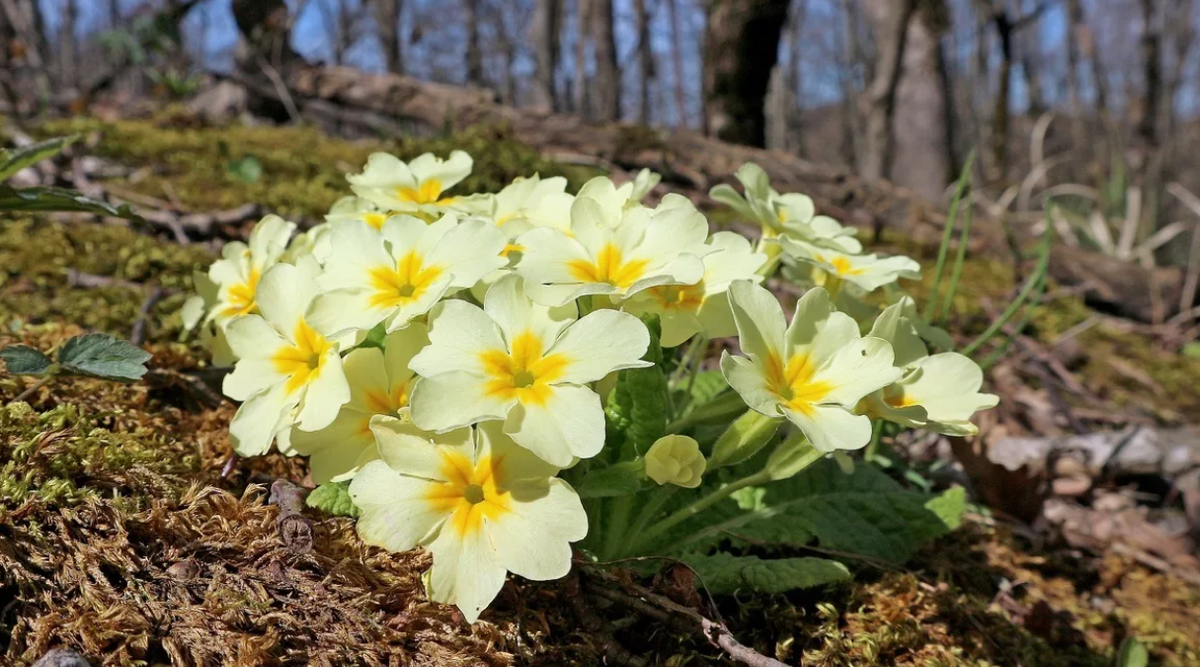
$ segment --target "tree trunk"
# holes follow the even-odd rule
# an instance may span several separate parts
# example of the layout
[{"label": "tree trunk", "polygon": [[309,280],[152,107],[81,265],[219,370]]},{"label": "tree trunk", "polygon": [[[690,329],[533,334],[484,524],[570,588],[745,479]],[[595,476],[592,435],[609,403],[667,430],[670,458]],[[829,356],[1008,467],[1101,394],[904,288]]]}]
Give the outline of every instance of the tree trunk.
[{"label": "tree trunk", "polygon": [[466,70],[467,84],[481,88],[487,86],[484,78],[483,59],[480,45],[479,24],[479,0],[465,0],[467,31]]},{"label": "tree trunk", "polygon": [[1007,152],[1010,110],[1010,93],[1013,61],[1013,34],[1014,26],[1007,13],[1003,8],[994,8],[990,20],[995,29],[1000,46],[1001,60],[998,75],[998,90],[994,102],[991,137],[993,179],[1002,180],[1007,176]]},{"label": "tree trunk", "polygon": [[857,101],[859,93],[854,74],[855,67],[864,62],[859,38],[858,21],[859,15],[853,0],[841,0],[842,27],[837,36],[841,39],[840,50],[842,61],[839,68],[839,78],[842,94],[842,151],[846,164],[857,173],[861,152],[861,139],[864,135],[862,116]]},{"label": "tree trunk", "polygon": [[586,67],[587,61],[587,45],[591,37],[590,27],[593,22],[591,18],[593,13],[592,0],[576,0],[576,34],[573,87],[573,105],[575,113],[588,117],[592,116],[589,107],[590,98],[588,94],[587,73]]},{"label": "tree trunk", "polygon": [[399,74],[404,74],[403,42],[401,24],[404,0],[375,0],[375,17],[378,34],[385,57],[385,64],[387,71]]},{"label": "tree trunk", "polygon": [[865,123],[862,159],[859,165],[859,175],[869,183],[877,182],[886,176],[893,145],[893,118],[908,36],[908,27],[915,9],[916,0],[866,0],[865,5],[875,38],[877,54],[873,77],[863,98]]},{"label": "tree trunk", "polygon": [[895,135],[895,168],[891,168],[891,180],[933,201],[939,200],[952,176],[952,110],[949,100],[949,82],[939,35],[949,25],[944,2],[923,0],[920,9],[914,13],[908,23],[900,79],[896,89],[896,110],[893,120]]},{"label": "tree trunk", "polygon": [[674,92],[676,111],[676,126],[687,128],[690,123],[687,102],[685,79],[683,68],[682,39],[682,29],[677,4],[679,0],[666,0],[671,26],[671,49],[672,67],[674,78]]},{"label": "tree trunk", "polygon": [[707,23],[704,42],[706,133],[724,140],[756,146],[765,146],[764,103],[772,69],[776,63],[781,33],[788,16],[789,0],[712,0],[708,6]]},{"label": "tree trunk", "polygon": [[637,116],[638,122],[644,125],[649,125],[651,120],[650,105],[650,85],[655,76],[655,71],[652,47],[650,40],[650,17],[646,5],[646,0],[635,0],[635,9],[637,24],[638,42],[639,84],[637,110]]},{"label": "tree trunk", "polygon": [[593,0],[593,17],[595,52],[596,90],[596,108],[599,119],[606,120],[618,120],[621,115],[621,90],[620,71],[618,66],[615,39],[613,0]]},{"label": "tree trunk", "polygon": [[76,25],[79,7],[78,0],[65,0],[65,7],[61,19],[58,42],[60,79],[59,84],[68,88],[74,88],[77,84],[78,65],[77,56]]},{"label": "tree trunk", "polygon": [[536,64],[536,73],[533,89],[534,105],[541,108],[557,110],[559,97],[556,80],[556,73],[558,68],[562,19],[562,0],[538,0],[531,29],[531,39],[534,45]]}]

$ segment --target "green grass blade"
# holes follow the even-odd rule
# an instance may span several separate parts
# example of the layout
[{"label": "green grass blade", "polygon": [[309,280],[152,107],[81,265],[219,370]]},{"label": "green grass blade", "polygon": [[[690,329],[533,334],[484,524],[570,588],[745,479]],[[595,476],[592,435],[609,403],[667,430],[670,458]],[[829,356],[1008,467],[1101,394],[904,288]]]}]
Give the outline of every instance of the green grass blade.
[{"label": "green grass blade", "polygon": [[964,213],[962,228],[959,239],[959,246],[956,253],[954,264],[952,268],[949,286],[941,307],[933,319],[943,322],[948,318],[952,305],[952,301],[959,284],[968,246],[970,231],[973,218],[973,208],[968,205]]},{"label": "green grass blade", "polygon": [[1049,219],[1050,204],[1048,202],[1046,226],[1039,249],[1038,263],[1033,275],[1029,277],[1018,295],[1009,305],[997,320],[992,323],[983,333],[962,350],[963,354],[969,356],[999,332],[1006,323],[1011,319],[1040,287],[1039,286],[1045,279],[1048,269],[1054,231]]},{"label": "green grass blade", "polygon": [[959,178],[957,182],[943,233],[943,237],[939,248],[933,283],[925,311],[924,317],[926,324],[931,321],[937,304],[941,279],[943,275],[950,242],[963,196],[971,179],[971,169],[976,155],[973,149],[968,155]]}]

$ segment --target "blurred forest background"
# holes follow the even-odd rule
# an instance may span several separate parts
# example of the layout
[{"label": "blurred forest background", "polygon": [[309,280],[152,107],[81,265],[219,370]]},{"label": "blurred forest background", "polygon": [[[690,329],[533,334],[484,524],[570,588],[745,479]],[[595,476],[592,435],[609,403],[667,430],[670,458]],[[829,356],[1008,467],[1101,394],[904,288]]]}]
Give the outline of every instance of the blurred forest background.
[{"label": "blurred forest background", "polygon": [[992,213],[1037,218],[1049,195],[1062,204],[1054,222],[1064,241],[1144,264],[1186,264],[1192,223],[1200,206],[1200,164],[1187,148],[1200,138],[1200,54],[1194,46],[1198,18],[1193,0],[289,0],[1,0],[4,103],[25,115],[51,106],[83,108],[100,95],[131,101],[152,92],[183,98],[213,79],[254,77],[274,87],[296,63],[339,65],[486,90],[500,103],[579,114],[589,119],[698,130],[731,142],[781,149],[813,162],[841,166],[869,182],[888,179],[931,200],[939,200],[971,149],[978,148],[976,200]]}]

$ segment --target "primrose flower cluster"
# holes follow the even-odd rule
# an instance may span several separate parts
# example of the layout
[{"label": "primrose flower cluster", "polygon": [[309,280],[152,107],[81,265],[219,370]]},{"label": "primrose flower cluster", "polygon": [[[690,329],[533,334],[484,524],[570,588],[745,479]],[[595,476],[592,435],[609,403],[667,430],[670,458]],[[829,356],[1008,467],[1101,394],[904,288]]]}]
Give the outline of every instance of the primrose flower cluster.
[{"label": "primrose flower cluster", "polygon": [[[660,178],[647,170],[623,186],[597,177],[571,195],[563,178],[522,177],[495,194],[452,192],[473,168],[470,156],[458,150],[443,159],[427,153],[409,162],[377,152],[359,173],[346,176],[352,193],[334,204],[323,223],[297,234],[296,224],[268,215],[252,230],[248,243],[229,243],[207,272],[196,276],[197,294],[184,307],[185,324],[198,328],[217,365],[230,365],[223,392],[241,404],[229,428],[235,452],[245,457],[277,451],[308,458],[314,484],[344,484],[359,513],[357,531],[365,542],[397,552],[423,546],[434,558],[425,583],[431,599],[457,605],[472,622],[499,592],[509,571],[535,581],[562,577],[570,570],[573,542],[588,555],[626,556],[652,547],[638,541],[670,525],[648,509],[638,520],[596,525],[599,504],[616,495],[701,487],[713,470],[747,458],[756,445],[725,435],[716,443],[699,441],[676,405],[665,408],[657,438],[643,446],[612,442],[614,402],[631,373],[663,373],[665,358],[679,358],[672,392],[699,372],[708,340],[738,336],[740,354],[724,353],[718,366],[729,386],[709,407],[735,402],[761,433],[789,424],[795,434],[779,447],[806,447],[820,454],[866,446],[874,419],[951,434],[971,434],[971,414],[995,404],[995,397],[979,393],[983,373],[970,359],[950,351],[930,355],[926,342],[948,348],[944,334],[919,321],[913,301],[889,290],[898,279],[918,276],[918,265],[908,258],[865,255],[852,230],[816,213],[811,198],[774,192],[761,169],[749,164],[737,172],[745,193],[720,185],[710,195],[763,228],[756,242],[730,231],[712,232],[704,215],[685,197],[668,193],[654,207],[641,203]],[[779,300],[761,285],[783,262],[785,277],[807,288],[789,325]],[[620,480],[613,488],[597,488],[596,479]],[[871,301],[870,294],[886,286],[885,298]]]}]

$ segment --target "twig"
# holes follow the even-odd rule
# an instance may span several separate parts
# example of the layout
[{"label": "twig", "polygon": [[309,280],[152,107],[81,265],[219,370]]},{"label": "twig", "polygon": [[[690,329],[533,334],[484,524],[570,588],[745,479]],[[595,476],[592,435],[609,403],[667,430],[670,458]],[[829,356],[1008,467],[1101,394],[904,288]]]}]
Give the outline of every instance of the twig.
[{"label": "twig", "polygon": [[68,285],[73,287],[94,288],[107,287],[114,286],[132,289],[142,289],[146,287],[145,284],[114,277],[91,274],[81,272],[75,269],[67,269],[67,273]]},{"label": "twig", "polygon": [[52,380],[55,376],[52,374],[46,374],[33,384],[17,395],[10,403],[11,404],[22,401],[29,397]]},{"label": "twig", "polygon": [[139,310],[139,314],[137,319],[134,323],[132,329],[130,342],[135,346],[141,346],[145,341],[146,337],[147,325],[150,314],[156,304],[166,295],[166,291],[161,287],[155,287],[145,298]]},{"label": "twig", "polygon": [[213,227],[237,224],[258,217],[261,213],[261,208],[256,204],[246,204],[237,208],[212,212],[184,214],[180,215],[168,210],[144,210],[139,212],[149,223],[170,229],[175,224],[184,231],[192,231],[202,235],[211,233]]},{"label": "twig", "polygon": [[[607,664],[622,665],[629,667],[645,667],[649,664],[646,659],[633,654],[618,642],[610,630],[610,624],[606,624],[593,609],[589,607],[583,594],[581,582],[577,574],[565,581],[566,595],[583,628],[601,647]],[[596,590],[597,595],[602,591]]]},{"label": "twig", "polygon": [[1200,586],[1200,574],[1178,567],[1165,560],[1144,551],[1120,542],[1116,542],[1110,545],[1110,549],[1119,554],[1128,556],[1143,565],[1167,574],[1175,576],[1193,585]]},{"label": "twig", "polygon": [[144,378],[148,384],[159,386],[182,385],[198,402],[211,408],[219,407],[223,402],[229,400],[217,392],[199,377],[168,368],[157,368],[148,370]]},{"label": "twig", "polygon": [[752,667],[787,667],[784,663],[762,654],[740,643],[723,623],[716,622],[704,616],[694,609],[681,605],[638,584],[623,581],[616,576],[601,569],[589,567],[588,572],[599,579],[626,589],[632,593],[632,597],[615,591],[610,599],[624,603],[632,610],[639,611],[644,608],[644,603],[648,603],[669,613],[684,617],[697,625],[707,640],[713,645],[720,648],[734,661]]},{"label": "twig", "polygon": [[302,119],[298,108],[290,92],[287,88],[285,83],[277,70],[264,59],[259,58],[259,64],[262,70],[275,88],[277,95],[287,111],[293,123],[300,123]]},{"label": "twig", "polygon": [[313,545],[313,530],[311,522],[303,514],[305,491],[287,480],[277,479],[271,484],[268,503],[279,506],[277,528],[282,541],[291,551],[302,554],[311,552]]}]

